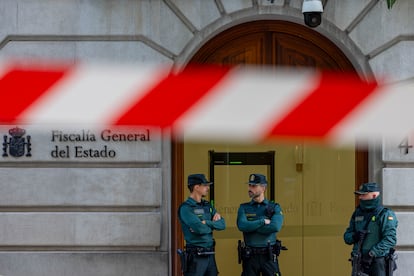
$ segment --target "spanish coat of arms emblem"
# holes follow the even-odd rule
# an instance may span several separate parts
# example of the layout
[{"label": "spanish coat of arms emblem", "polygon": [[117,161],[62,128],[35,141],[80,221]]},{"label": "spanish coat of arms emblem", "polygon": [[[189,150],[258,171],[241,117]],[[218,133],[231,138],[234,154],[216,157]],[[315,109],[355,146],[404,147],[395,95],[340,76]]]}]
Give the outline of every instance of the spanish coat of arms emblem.
[{"label": "spanish coat of arms emblem", "polygon": [[[9,130],[9,135],[10,133],[11,137],[4,135],[3,140],[3,157],[7,157],[10,155],[14,157],[20,157],[24,155],[27,157],[31,157],[31,136],[29,135],[25,136],[27,137],[23,137],[27,131],[23,129],[18,127],[16,127]],[[27,153],[25,155],[25,153],[27,149]]]}]

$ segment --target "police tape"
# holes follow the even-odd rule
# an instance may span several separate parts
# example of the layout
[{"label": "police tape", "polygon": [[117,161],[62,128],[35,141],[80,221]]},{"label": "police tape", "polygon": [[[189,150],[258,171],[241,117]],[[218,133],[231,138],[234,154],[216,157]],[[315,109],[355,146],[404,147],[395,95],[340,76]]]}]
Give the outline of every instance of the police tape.
[{"label": "police tape", "polygon": [[178,137],[188,139],[241,141],[246,142],[258,142],[271,139],[311,139],[336,143],[353,142],[357,139],[364,140],[386,136],[400,138],[410,133],[413,127],[414,110],[411,105],[414,100],[414,81],[409,81],[388,85],[379,85],[373,80],[361,80],[357,74],[302,70],[247,67],[189,66],[180,72],[174,73],[164,66],[152,65],[132,66],[108,64],[46,65],[2,63],[0,69],[0,88],[2,100],[0,106],[0,124],[72,125],[145,126],[171,130]]}]

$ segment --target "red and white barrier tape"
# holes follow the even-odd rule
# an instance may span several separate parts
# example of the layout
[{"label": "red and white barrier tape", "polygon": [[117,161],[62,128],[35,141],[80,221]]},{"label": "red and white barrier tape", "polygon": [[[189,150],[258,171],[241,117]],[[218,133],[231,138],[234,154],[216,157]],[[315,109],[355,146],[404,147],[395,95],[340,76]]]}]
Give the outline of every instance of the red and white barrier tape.
[{"label": "red and white barrier tape", "polygon": [[163,66],[102,66],[81,64],[72,66],[29,66],[21,67],[8,64],[0,68],[0,89],[2,96],[0,111],[0,124],[34,124],[39,125],[59,124],[151,126],[171,129],[177,133],[191,139],[219,139],[255,142],[273,138],[305,138],[335,142],[352,141],[356,138],[365,139],[381,136],[402,137],[412,131],[414,124],[414,110],[411,106],[414,101],[414,81],[379,87],[375,82],[362,81],[354,74],[310,71],[299,71],[256,68],[190,67],[177,74],[171,73]]}]

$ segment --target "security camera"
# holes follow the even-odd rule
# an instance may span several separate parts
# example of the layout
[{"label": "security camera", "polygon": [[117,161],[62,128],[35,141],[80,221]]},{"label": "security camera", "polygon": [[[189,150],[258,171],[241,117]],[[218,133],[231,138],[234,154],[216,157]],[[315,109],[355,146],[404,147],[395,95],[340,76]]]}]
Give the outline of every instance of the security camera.
[{"label": "security camera", "polygon": [[322,20],[321,16],[323,12],[323,5],[321,0],[304,0],[303,3],[302,8],[302,12],[304,16],[304,21],[307,26],[314,28],[320,25]]}]

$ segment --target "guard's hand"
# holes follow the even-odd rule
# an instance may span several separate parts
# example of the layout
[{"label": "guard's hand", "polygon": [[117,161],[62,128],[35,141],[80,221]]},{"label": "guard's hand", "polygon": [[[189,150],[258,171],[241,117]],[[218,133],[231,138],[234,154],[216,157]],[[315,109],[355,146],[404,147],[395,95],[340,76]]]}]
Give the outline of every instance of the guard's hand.
[{"label": "guard's hand", "polygon": [[265,225],[271,224],[269,223],[271,222],[270,219],[264,219],[264,221]]},{"label": "guard's hand", "polygon": [[212,220],[215,221],[217,221],[221,219],[221,215],[218,213],[217,213],[213,216]]}]

